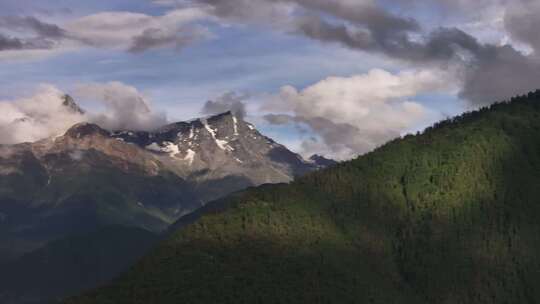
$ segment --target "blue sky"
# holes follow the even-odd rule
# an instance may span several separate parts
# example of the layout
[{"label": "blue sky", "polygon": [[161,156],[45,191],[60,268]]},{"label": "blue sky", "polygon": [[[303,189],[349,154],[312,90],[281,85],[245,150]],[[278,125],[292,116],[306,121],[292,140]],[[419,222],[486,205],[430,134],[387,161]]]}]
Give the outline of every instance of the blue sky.
[{"label": "blue sky", "polygon": [[40,60],[4,61],[0,62],[0,82],[2,97],[14,97],[21,95],[21,91],[10,89],[14,87],[29,90],[42,83],[51,83],[68,92],[79,83],[119,81],[134,86],[148,94],[157,107],[167,111],[171,115],[171,119],[187,119],[197,116],[203,103],[228,91],[248,92],[253,94],[274,92],[285,85],[305,87],[329,76],[347,76],[366,72],[373,68],[395,69],[395,65],[387,62],[387,59],[347,49],[340,46],[323,44],[302,37],[273,32],[264,27],[252,28],[241,26],[225,28],[213,26],[214,37],[207,41],[198,43],[181,50],[170,49],[149,51],[144,53],[134,54],[118,51],[94,49],[84,49]]},{"label": "blue sky", "polygon": [[[506,13],[504,0],[482,0],[487,7],[479,18],[469,15],[470,5],[449,5],[447,1],[428,0],[416,2],[416,6],[397,6],[388,1],[363,0],[356,2],[338,0],[335,9],[318,0],[308,1],[290,0],[280,4],[264,0],[253,1],[248,5],[242,0],[234,0],[226,4],[208,0],[176,1],[122,0],[75,1],[71,0],[43,1],[4,0],[0,5],[0,16],[20,18],[21,27],[0,26],[0,34],[26,42],[51,42],[47,48],[0,49],[0,101],[16,104],[20,98],[32,96],[41,84],[49,84],[61,91],[75,95],[85,107],[105,112],[108,105],[98,105],[77,92],[87,84],[118,82],[135,89],[156,112],[166,112],[170,121],[183,120],[206,114],[201,112],[206,100],[222,101],[220,96],[230,91],[249,95],[242,101],[248,110],[248,119],[255,123],[263,132],[303,154],[318,152],[337,158],[348,158],[365,152],[400,134],[418,130],[441,118],[454,115],[479,105],[463,80],[473,76],[482,68],[480,55],[446,36],[453,54],[450,58],[418,59],[411,53],[397,53],[377,41],[364,46],[355,33],[368,32],[372,38],[392,31],[396,35],[407,35],[407,46],[417,42],[424,50],[439,28],[455,28],[455,22],[462,22],[459,31],[481,44],[492,44],[495,49],[507,43],[521,51],[533,43],[514,38],[500,23],[492,27]],[[28,16],[62,30],[62,37],[47,37],[26,22]],[[407,29],[376,27],[377,23],[362,14],[366,10],[373,10],[378,18],[390,24],[402,24]],[[129,44],[144,34],[149,34],[142,51],[130,51]],[[516,92],[517,88],[505,88],[496,98],[507,98],[506,94]],[[306,22],[315,21],[318,17],[315,30],[306,30]],[[236,1],[238,6],[232,13],[225,6]],[[338,130],[347,126],[351,128],[340,139]],[[270,120],[267,115],[280,115],[285,121]],[[129,18],[142,18],[140,31],[136,32],[139,23]],[[332,28],[327,34],[320,26]],[[418,27],[410,26],[410,20],[414,20]],[[471,62],[479,67],[471,70]],[[106,16],[104,12],[117,12]]]}]

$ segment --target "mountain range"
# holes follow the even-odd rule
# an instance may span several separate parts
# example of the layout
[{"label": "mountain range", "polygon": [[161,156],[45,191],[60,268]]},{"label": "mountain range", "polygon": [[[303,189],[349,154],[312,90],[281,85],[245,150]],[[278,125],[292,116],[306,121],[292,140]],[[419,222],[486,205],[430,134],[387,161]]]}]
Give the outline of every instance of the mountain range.
[{"label": "mountain range", "polygon": [[[237,191],[267,183],[288,183],[298,176],[335,164],[334,161],[317,156],[307,160],[258,132],[254,126],[229,111],[215,116],[167,125],[153,131],[107,130],[93,123],[79,123],[60,135],[35,142],[12,145],[0,145],[0,262],[16,265],[31,264],[28,260],[38,258],[40,253],[55,251],[49,246],[58,246],[53,241],[69,239],[79,235],[95,235],[96,231],[110,227],[131,227],[130,235],[138,233],[146,240],[146,232],[156,234],[163,232],[179,218],[200,208],[209,202]],[[70,112],[85,113],[70,96],[65,95],[63,104]],[[148,246],[142,246],[134,251],[125,260],[132,260],[146,250]],[[92,286],[89,282],[98,283],[99,279],[87,280],[77,286]],[[120,266],[102,277],[112,276]],[[30,267],[23,274],[34,276]],[[0,303],[4,290],[0,287]],[[76,276],[71,276],[74,281],[81,280]],[[50,258],[55,262],[62,259]]]},{"label": "mountain range", "polygon": [[248,189],[210,203],[177,221],[164,239],[132,268],[105,286],[61,302],[66,304],[179,303],[494,303],[536,303],[540,301],[540,290],[536,287],[540,277],[540,131],[540,90],[438,123],[421,133],[396,139],[370,153],[321,171],[310,173],[288,184],[268,185]]}]

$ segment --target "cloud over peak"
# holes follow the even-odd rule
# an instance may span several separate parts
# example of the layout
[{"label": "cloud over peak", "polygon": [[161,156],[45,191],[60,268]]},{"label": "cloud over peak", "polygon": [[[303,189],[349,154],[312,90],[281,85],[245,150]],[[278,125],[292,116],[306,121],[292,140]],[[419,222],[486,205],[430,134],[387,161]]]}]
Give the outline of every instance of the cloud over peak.
[{"label": "cloud over peak", "polygon": [[225,112],[230,111],[236,115],[240,118],[243,119],[247,114],[245,101],[250,97],[246,94],[238,94],[234,92],[227,92],[214,100],[210,100],[205,103],[201,111],[202,114],[206,114],[211,115],[220,114]]},{"label": "cloud over peak", "polygon": [[31,142],[50,137],[61,135],[72,126],[80,122],[92,122],[110,130],[152,130],[168,123],[166,115],[152,109],[150,102],[135,88],[119,82],[102,83],[82,84],[76,89],[75,96],[98,104],[97,110],[82,112],[75,103],[70,105],[70,101],[66,99],[65,93],[51,85],[41,85],[35,93],[31,96],[13,100],[0,101],[0,110],[3,114],[0,118],[0,144],[14,144],[24,142]]},{"label": "cloud over peak", "polygon": [[53,136],[59,135],[73,125],[86,119],[82,114],[73,111],[67,107],[63,106],[65,94],[52,85],[42,85],[33,96],[22,98],[17,100],[5,101],[0,101],[0,111],[3,113],[0,119],[0,144],[11,144],[23,142],[31,142]]},{"label": "cloud over peak", "polygon": [[[280,93],[262,107],[269,112],[265,117],[270,124],[299,124],[308,126],[321,140],[317,145],[317,149],[323,148],[326,155],[341,159],[346,159],[371,150],[391,139],[399,136],[404,132],[419,126],[432,119],[430,111],[420,104],[409,99],[417,95],[451,90],[444,75],[433,71],[410,71],[393,74],[383,70],[372,70],[366,74],[347,77],[330,77],[301,90],[288,86],[283,87]],[[309,139],[302,144],[305,149],[313,146],[317,139]],[[304,151],[306,155],[318,151]]]},{"label": "cloud over peak", "polygon": [[118,82],[110,82],[108,83],[96,83],[79,85],[75,92],[75,96],[83,99],[87,99],[101,103],[105,109],[98,113],[92,113],[88,114],[89,121],[96,123],[102,127],[111,130],[152,130],[162,126],[168,123],[165,113],[153,111],[150,103],[146,97],[134,87]]}]

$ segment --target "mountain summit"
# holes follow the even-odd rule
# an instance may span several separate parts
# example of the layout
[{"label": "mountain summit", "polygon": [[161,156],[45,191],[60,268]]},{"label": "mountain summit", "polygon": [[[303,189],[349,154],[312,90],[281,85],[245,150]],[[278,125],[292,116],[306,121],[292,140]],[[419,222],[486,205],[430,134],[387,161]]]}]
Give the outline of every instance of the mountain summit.
[{"label": "mountain summit", "polygon": [[[215,116],[167,125],[153,132],[143,132],[121,131],[114,132],[111,136],[125,142],[134,144],[152,153],[178,175],[193,182],[196,189],[208,200],[217,198],[228,192],[251,186],[267,183],[289,182],[295,177],[320,168],[318,164],[305,160],[299,155],[290,151],[286,147],[263,135],[252,125],[230,112],[226,112]],[[226,186],[214,187],[217,182],[226,184]]]}]

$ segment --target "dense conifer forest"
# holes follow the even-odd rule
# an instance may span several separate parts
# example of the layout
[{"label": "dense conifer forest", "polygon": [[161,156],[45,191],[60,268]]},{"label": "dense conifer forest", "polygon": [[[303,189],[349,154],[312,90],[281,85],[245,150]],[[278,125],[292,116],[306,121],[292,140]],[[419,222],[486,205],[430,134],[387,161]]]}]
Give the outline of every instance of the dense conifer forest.
[{"label": "dense conifer forest", "polygon": [[396,139],[370,153],[323,171],[310,174],[288,185],[265,186],[248,190],[212,204],[198,213],[198,219],[179,228],[135,266],[108,286],[66,301],[70,304],[107,303],[444,303],[535,303],[540,302],[540,213],[540,90],[438,123],[419,134]]}]

